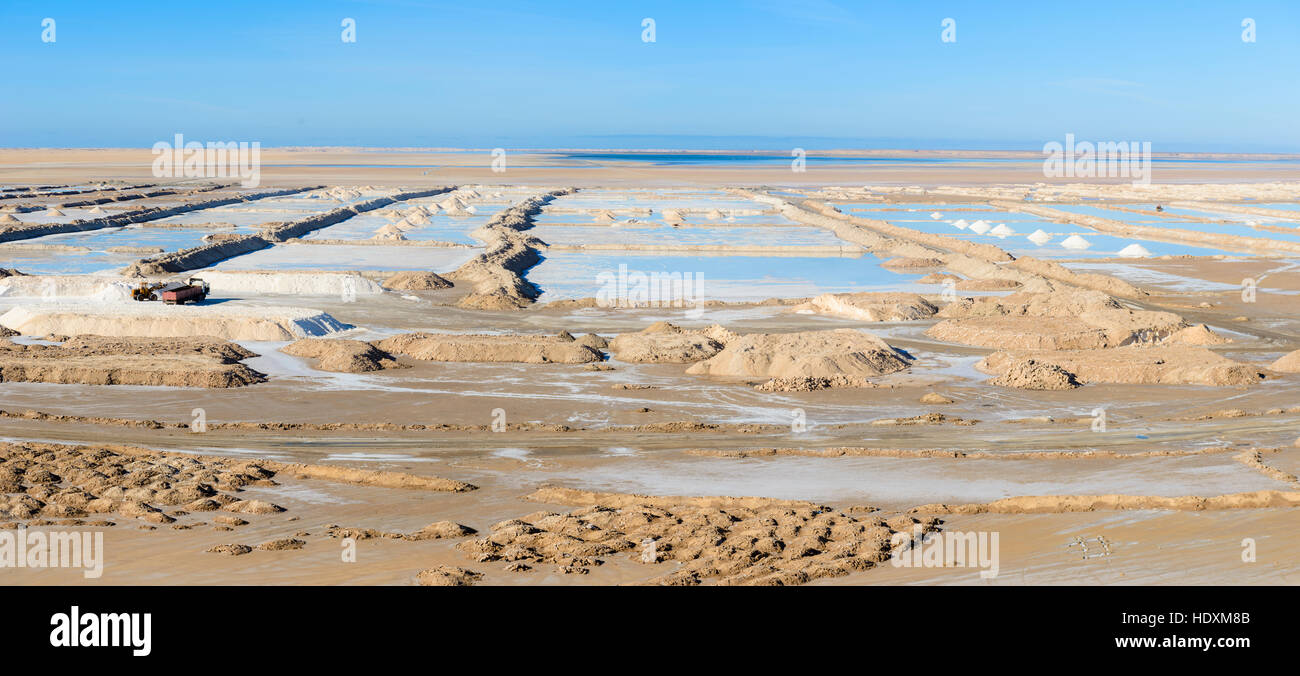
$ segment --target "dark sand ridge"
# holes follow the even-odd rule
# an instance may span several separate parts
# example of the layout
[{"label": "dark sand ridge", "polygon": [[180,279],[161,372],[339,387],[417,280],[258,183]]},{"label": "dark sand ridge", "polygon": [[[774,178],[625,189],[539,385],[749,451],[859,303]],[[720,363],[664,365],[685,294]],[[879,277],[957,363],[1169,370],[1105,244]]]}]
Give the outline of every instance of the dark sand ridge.
[{"label": "dark sand ridge", "polygon": [[300,237],[315,230],[339,223],[358,215],[402,201],[432,196],[450,191],[450,188],[441,187],[427,190],[400,193],[387,197],[380,197],[285,223],[274,224],[265,228],[258,234],[236,235],[196,247],[141,260],[125,269],[122,274],[133,277],[149,277],[209,267],[223,260],[269,247],[276,243]]},{"label": "dark sand ridge", "polygon": [[464,283],[472,287],[472,291],[456,304],[462,308],[496,310],[525,308],[534,302],[539,293],[535,286],[524,279],[523,273],[541,260],[537,250],[543,242],[524,233],[533,226],[533,219],[553,198],[573,192],[573,188],[565,188],[529,197],[497,213],[482,227],[471,234],[486,243],[487,250],[444,277],[455,283]]},{"label": "dark sand ridge", "polygon": [[269,198],[295,194],[315,189],[318,187],[301,187],[278,190],[270,190],[256,194],[210,199],[169,207],[148,207],[91,220],[78,220],[66,223],[27,224],[0,230],[0,243],[51,235],[126,226],[131,224],[161,219],[175,215],[216,207],[249,202]]}]

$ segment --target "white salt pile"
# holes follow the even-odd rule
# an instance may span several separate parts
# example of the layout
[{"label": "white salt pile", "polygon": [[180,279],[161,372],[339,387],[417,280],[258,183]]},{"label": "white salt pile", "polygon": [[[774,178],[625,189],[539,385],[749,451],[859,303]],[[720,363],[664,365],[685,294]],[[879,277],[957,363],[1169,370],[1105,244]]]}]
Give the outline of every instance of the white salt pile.
[{"label": "white salt pile", "polygon": [[1052,239],[1050,235],[1041,229],[1037,229],[1034,233],[1030,234],[1027,238],[1033,243],[1040,246],[1044,245]]},{"label": "white salt pile", "polygon": [[991,226],[984,220],[978,220],[970,226],[971,231],[982,235],[987,233],[991,230]]},{"label": "white salt pile", "polygon": [[1139,244],[1135,243],[1127,246],[1120,250],[1116,255],[1127,258],[1146,258],[1152,256],[1151,252]]},{"label": "white salt pile", "polygon": [[988,232],[991,234],[999,237],[1003,237],[1016,234],[1015,231],[1004,223],[1001,223]]},{"label": "white salt pile", "polygon": [[1061,246],[1068,249],[1080,250],[1089,249],[1092,244],[1082,237],[1076,234],[1077,235],[1071,235],[1061,242]]},{"label": "white salt pile", "polygon": [[930,214],[931,219],[937,220],[942,219],[943,215],[939,212],[934,212]]},{"label": "white salt pile", "polygon": [[960,219],[950,224],[957,228],[963,230],[967,229],[969,223],[964,219]]}]

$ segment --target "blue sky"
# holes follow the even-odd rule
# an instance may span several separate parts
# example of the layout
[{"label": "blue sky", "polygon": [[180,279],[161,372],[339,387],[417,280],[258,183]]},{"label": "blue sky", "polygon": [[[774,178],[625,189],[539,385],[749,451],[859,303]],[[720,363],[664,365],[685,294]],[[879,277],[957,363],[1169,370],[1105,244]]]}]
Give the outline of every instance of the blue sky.
[{"label": "blue sky", "polygon": [[[529,147],[956,147],[1034,149],[1071,131],[1080,139],[1151,141],[1156,150],[1300,151],[1300,1],[1246,2],[955,2],[780,0],[745,2],[424,2],[416,0],[281,2],[29,2],[6,0],[0,8],[0,55],[7,92],[0,100],[0,146],[149,146],[180,131],[190,140],[256,140],[266,145]],[[345,16],[357,20],[357,42],[346,45],[340,37]],[[41,20],[56,20],[56,43],[41,42]],[[957,42],[941,42],[942,20],[956,20]],[[1241,21],[1255,19],[1257,42],[1243,43]],[[656,21],[656,42],[641,41],[644,17]]]}]

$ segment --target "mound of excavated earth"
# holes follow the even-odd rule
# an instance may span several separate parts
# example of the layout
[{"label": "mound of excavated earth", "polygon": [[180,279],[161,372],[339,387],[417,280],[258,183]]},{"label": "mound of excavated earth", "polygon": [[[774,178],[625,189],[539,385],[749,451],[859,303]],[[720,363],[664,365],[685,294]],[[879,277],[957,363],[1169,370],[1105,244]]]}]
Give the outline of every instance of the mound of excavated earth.
[{"label": "mound of excavated earth", "polygon": [[1188,326],[1180,316],[1168,312],[1131,310],[1115,299],[1098,291],[1061,291],[1048,293],[1015,293],[1002,297],[965,298],[945,306],[938,314],[948,319],[928,329],[927,335],[942,341],[984,347],[1032,350],[1069,350],[1116,347],[1138,342],[1149,342],[1168,337]]},{"label": "mound of excavated earth", "polygon": [[1241,386],[1256,384],[1266,376],[1262,369],[1223,357],[1203,347],[1175,346],[1128,346],[1108,349],[1023,352],[1000,351],[990,355],[976,364],[976,370],[996,376],[1012,374],[1011,378],[995,383],[1013,386],[1014,375],[1028,369],[1026,362],[1057,367],[1081,383]]},{"label": "mound of excavated earth", "polygon": [[238,387],[267,381],[267,377],[238,362],[257,355],[237,345],[210,338],[166,339],[81,336],[72,338],[59,345],[40,345],[0,344],[0,382],[33,382],[100,385],[136,385],[219,388]]},{"label": "mound of excavated earth", "polygon": [[1013,362],[1002,375],[990,380],[990,384],[1006,387],[1036,390],[1067,390],[1081,386],[1074,375],[1054,364],[1045,363],[1032,359],[1024,359]]},{"label": "mound of excavated earth", "polygon": [[809,312],[872,322],[888,322],[911,321],[928,318],[936,314],[938,308],[919,295],[907,293],[891,293],[860,292],[856,293],[830,293],[817,296],[809,302],[791,308],[795,312]]},{"label": "mound of excavated earth", "polygon": [[713,356],[722,350],[727,341],[736,335],[717,324],[702,330],[688,330],[666,322],[657,322],[640,332],[620,335],[609,342],[609,350],[620,361],[640,363],[694,363]]},{"label": "mound of excavated earth", "polygon": [[1300,373],[1300,350],[1296,350],[1280,358],[1271,364],[1269,368],[1272,370],[1285,373]]},{"label": "mound of excavated earth", "polygon": [[746,334],[728,341],[724,349],[716,355],[687,369],[687,374],[725,376],[759,376],[773,378],[794,378],[798,377],[827,378],[838,376],[878,376],[903,370],[910,365],[911,358],[896,350],[877,336],[853,329],[770,334]]},{"label": "mound of excavated earth", "polygon": [[250,485],[270,486],[275,473],[253,462],[204,457],[188,457],[110,449],[30,443],[0,444],[0,515],[13,519],[80,519],[93,515],[132,518],[155,524],[168,524],[177,520],[161,508],[182,507],[184,512],[221,511],[260,514],[285,510],[269,502],[241,500],[233,494]]},{"label": "mound of excavated earth", "polygon": [[391,276],[383,282],[383,287],[392,290],[434,290],[452,288],[453,283],[433,272],[404,271]]},{"label": "mound of excavated earth", "polygon": [[0,324],[26,335],[44,336],[50,334],[155,337],[186,337],[209,336],[228,340],[277,341],[324,335],[352,328],[323,312],[303,308],[221,304],[175,306],[157,302],[129,302],[117,304],[64,304],[14,308],[0,316]]},{"label": "mound of excavated earth", "polygon": [[308,338],[294,342],[280,349],[290,355],[317,360],[317,368],[328,371],[358,373],[398,368],[404,368],[393,356],[369,343],[356,340]]},{"label": "mound of excavated earth", "polygon": [[[791,585],[867,570],[888,561],[894,547],[901,547],[917,533],[933,530],[938,522],[932,517],[897,516],[888,520],[874,516],[852,516],[842,511],[809,503],[753,498],[705,498],[594,494],[545,487],[528,498],[540,502],[557,502],[573,494],[591,502],[566,514],[543,511],[496,523],[485,537],[459,543],[456,548],[478,562],[504,562],[510,570],[528,570],[530,564],[554,566],[560,574],[584,574],[613,556],[644,566],[652,584]],[[651,550],[646,542],[657,543]]]},{"label": "mound of excavated earth", "polygon": [[1201,346],[1206,345],[1219,345],[1232,342],[1232,340],[1216,334],[1206,324],[1198,324],[1180,330],[1171,335],[1163,341],[1165,344]]},{"label": "mound of excavated earth", "polygon": [[394,336],[372,344],[380,349],[393,355],[405,355],[419,360],[453,362],[503,362],[576,364],[603,361],[603,356],[599,350],[572,340],[565,340],[556,336],[445,334],[411,333]]}]

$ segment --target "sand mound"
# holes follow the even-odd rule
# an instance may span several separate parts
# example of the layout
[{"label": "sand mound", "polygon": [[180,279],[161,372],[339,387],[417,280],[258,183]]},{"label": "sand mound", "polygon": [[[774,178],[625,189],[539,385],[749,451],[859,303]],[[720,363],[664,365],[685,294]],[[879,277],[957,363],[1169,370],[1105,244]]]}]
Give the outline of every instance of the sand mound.
[{"label": "sand mound", "polygon": [[1074,376],[1081,383],[1244,386],[1257,384],[1267,375],[1256,367],[1228,359],[1202,347],[1163,347],[1129,346],[1116,348],[1088,350],[1066,350],[1050,352],[996,352],[977,363],[976,368],[982,372],[1001,376],[1023,366],[1026,361],[1057,367]]},{"label": "sand mound", "polygon": [[1112,297],[1098,291],[1060,291],[1049,293],[1015,293],[1002,297],[964,298],[945,306],[937,315],[950,318],[928,329],[927,335],[943,341],[985,347],[1019,349],[1086,349],[1121,346],[1133,343],[1149,342],[1169,336],[1187,326],[1181,317],[1169,312],[1131,310]]},{"label": "sand mound", "polygon": [[[583,574],[605,563],[605,558],[616,556],[647,567],[648,574],[661,573],[649,583],[668,585],[794,585],[866,570],[888,561],[893,547],[902,546],[912,533],[934,530],[936,519],[903,516],[888,520],[876,517],[854,517],[834,509],[804,503],[746,498],[700,498],[589,494],[587,506],[565,513],[542,511],[495,524],[486,537],[460,543],[455,547],[480,562],[503,562],[510,565],[551,564],[562,574]],[[550,503],[556,491],[543,488],[528,499]],[[655,570],[666,561],[675,562],[662,571]]]},{"label": "sand mound", "polygon": [[383,287],[392,290],[434,290],[452,288],[454,284],[437,274],[432,272],[406,271],[394,275],[383,282]]},{"label": "sand mound", "polygon": [[599,335],[592,333],[588,333],[576,339],[577,344],[585,345],[592,348],[602,350],[609,347],[609,342]]},{"label": "sand mound", "polygon": [[441,565],[436,568],[422,570],[417,575],[417,579],[420,585],[425,586],[470,586],[482,578],[482,574],[467,569],[451,566]]},{"label": "sand mound", "polygon": [[118,305],[79,305],[67,304],[36,307],[16,307],[0,316],[0,324],[28,335],[81,335],[167,337],[210,336],[230,340],[274,341],[324,335],[351,328],[325,313],[310,309],[268,306],[242,306],[229,303],[201,306],[170,306],[158,302],[148,303],[129,302]]},{"label": "sand mound", "polygon": [[0,223],[21,223],[22,221],[18,219],[11,214],[7,213],[0,215]]},{"label": "sand mound", "polygon": [[357,373],[399,368],[403,368],[393,356],[366,342],[354,340],[307,338],[295,342],[280,349],[284,353],[305,358],[318,359],[317,368],[328,371]]},{"label": "sand mound", "polygon": [[940,268],[944,267],[944,261],[934,258],[900,257],[887,260],[880,264],[882,268],[893,270],[906,270],[929,269]]},{"label": "sand mound", "polygon": [[687,373],[696,375],[788,377],[879,376],[907,368],[912,360],[873,335],[853,329],[773,334],[746,334],[727,342],[725,348],[716,355],[687,369]]},{"label": "sand mound", "polygon": [[86,275],[25,275],[0,278],[0,297],[34,298],[88,297],[103,301],[128,301],[131,297],[131,290],[134,285],[118,278]]},{"label": "sand mound", "polygon": [[619,218],[610,210],[599,210],[596,214],[593,220],[598,223],[615,223]]},{"label": "sand mound", "polygon": [[991,380],[990,384],[1007,387],[1036,390],[1066,390],[1082,386],[1073,375],[1056,365],[1043,363],[1032,359],[1014,362],[1002,375]]},{"label": "sand mound", "polygon": [[554,336],[448,334],[411,333],[394,336],[372,344],[389,353],[409,356],[419,360],[453,362],[503,362],[576,364],[603,361],[600,351],[574,341],[564,341]]},{"label": "sand mound", "polygon": [[955,285],[955,290],[966,291],[994,291],[1016,289],[1024,286],[1018,281],[1009,279],[993,278],[988,278],[984,279],[967,279],[958,281]]},{"label": "sand mound", "polygon": [[168,339],[138,338],[108,338],[97,336],[73,337],[60,345],[34,345],[0,344],[0,382],[33,382],[100,385],[135,385],[219,388],[238,387],[267,381],[267,377],[237,362],[257,355],[239,346],[210,338]]},{"label": "sand mound", "polygon": [[933,316],[939,309],[918,294],[861,292],[855,293],[823,294],[814,298],[808,303],[792,307],[793,312],[811,312],[871,322],[894,322],[918,320]]},{"label": "sand mound", "polygon": [[1177,331],[1164,340],[1164,344],[1179,345],[1219,345],[1231,343],[1231,339],[1215,334],[1206,324],[1198,324]]},{"label": "sand mound", "polygon": [[703,330],[686,330],[666,322],[656,322],[639,333],[621,334],[609,342],[608,349],[621,361],[639,363],[694,363],[716,355],[734,335],[722,327],[715,325]]},{"label": "sand mound", "polygon": [[942,284],[949,281],[958,282],[962,280],[961,276],[945,273],[933,272],[925,275],[916,281],[920,284]]},{"label": "sand mound", "polygon": [[954,400],[943,395],[934,392],[930,392],[919,398],[919,403],[934,405],[942,405],[955,403]]},{"label": "sand mound", "polygon": [[1300,373],[1300,350],[1296,350],[1280,358],[1272,363],[1269,367],[1271,370],[1286,373]]},{"label": "sand mound", "polygon": [[355,296],[382,295],[383,289],[378,283],[354,273],[319,272],[224,272],[204,270],[195,274],[211,286],[211,295],[219,297],[252,295]]}]

